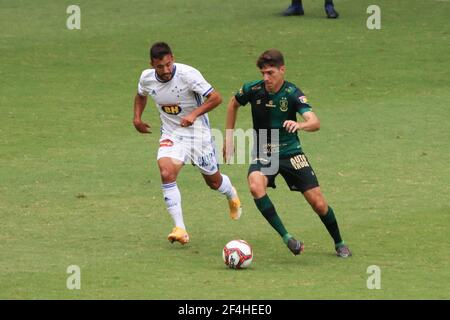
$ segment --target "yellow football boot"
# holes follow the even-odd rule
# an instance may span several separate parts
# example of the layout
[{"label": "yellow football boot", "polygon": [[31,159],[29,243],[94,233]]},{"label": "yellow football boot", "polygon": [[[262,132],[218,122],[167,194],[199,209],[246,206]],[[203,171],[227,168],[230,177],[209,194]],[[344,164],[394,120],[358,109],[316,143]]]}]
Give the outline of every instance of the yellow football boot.
[{"label": "yellow football boot", "polygon": [[174,227],[172,230],[172,231],[168,236],[168,240],[172,243],[176,241],[180,242],[183,245],[189,242],[189,236],[187,232],[182,228],[178,227]]},{"label": "yellow football boot", "polygon": [[230,211],[230,215],[231,219],[236,220],[238,220],[240,217],[242,213],[242,209],[240,200],[237,194],[236,188],[232,187],[233,191],[234,195],[235,193],[235,198],[232,198],[228,200]]}]

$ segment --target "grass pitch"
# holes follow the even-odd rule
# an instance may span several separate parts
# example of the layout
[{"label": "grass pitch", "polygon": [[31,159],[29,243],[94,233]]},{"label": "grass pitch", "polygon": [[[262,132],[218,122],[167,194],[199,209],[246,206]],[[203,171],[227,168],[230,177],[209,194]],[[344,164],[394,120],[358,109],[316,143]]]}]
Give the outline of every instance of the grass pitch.
[{"label": "grass pitch", "polygon": [[[338,20],[325,20],[322,1],[304,1],[306,16],[285,18],[277,15],[290,1],[183,1],[167,0],[137,1],[77,1],[81,9],[81,30],[66,29],[68,1],[0,1],[0,275],[0,299],[450,299],[449,251],[450,182],[449,35],[449,1],[334,1],[341,16]],[[177,61],[196,66],[227,101],[243,82],[260,78],[254,61],[267,48],[276,47],[286,55],[287,79],[303,89],[323,125],[319,132],[300,136],[326,196],[335,210],[343,237],[355,255],[345,260],[334,257],[333,244],[322,224],[298,193],[290,193],[280,178],[277,189],[268,192],[289,231],[306,243],[305,255],[293,257],[254,206],[246,185],[247,165],[222,166],[222,171],[230,176],[240,192],[245,212],[239,222],[229,220],[225,199],[205,186],[196,168],[185,166],[178,181],[181,190],[185,219],[192,240],[188,246],[170,245],[165,238],[173,225],[162,200],[156,157],[159,120],[151,102],[143,117],[153,125],[155,134],[142,136],[132,126],[132,103],[140,72],[147,67],[149,43],[166,40],[173,48]],[[243,271],[226,270],[221,257],[223,245],[233,238],[244,238],[254,247],[254,260],[250,269]],[[368,30],[366,8],[373,3],[381,7],[381,30]],[[67,266],[78,265],[81,270],[81,290],[67,290]],[[367,289],[367,268],[373,264],[381,268],[381,290]],[[225,103],[210,114],[212,127],[224,130]],[[240,112],[237,127],[247,129],[252,124],[248,108]]]}]

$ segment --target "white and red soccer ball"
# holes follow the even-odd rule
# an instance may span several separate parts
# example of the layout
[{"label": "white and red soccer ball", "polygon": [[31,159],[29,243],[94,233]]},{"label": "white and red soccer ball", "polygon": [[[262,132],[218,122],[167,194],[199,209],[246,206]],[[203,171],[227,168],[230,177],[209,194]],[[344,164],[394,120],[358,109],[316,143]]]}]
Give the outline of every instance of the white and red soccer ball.
[{"label": "white and red soccer ball", "polygon": [[246,241],[242,240],[232,240],[226,244],[223,250],[223,259],[225,263],[229,268],[236,269],[240,269],[247,268],[251,264],[253,257],[253,252],[251,247]]}]

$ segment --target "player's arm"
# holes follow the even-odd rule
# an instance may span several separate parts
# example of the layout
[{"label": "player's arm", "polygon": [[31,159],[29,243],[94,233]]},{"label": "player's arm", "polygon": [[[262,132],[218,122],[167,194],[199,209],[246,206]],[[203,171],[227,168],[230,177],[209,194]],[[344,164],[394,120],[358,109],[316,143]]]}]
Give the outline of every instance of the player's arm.
[{"label": "player's arm", "polygon": [[320,128],[320,122],[316,114],[312,111],[307,111],[302,114],[304,121],[300,122],[299,123],[299,130],[310,132],[318,131]]},{"label": "player's arm", "polygon": [[142,121],[142,115],[146,105],[147,101],[147,96],[142,96],[138,94],[136,94],[134,102],[134,116],[133,123],[137,131],[141,133],[151,133],[151,130],[150,125]]},{"label": "player's arm", "polygon": [[181,121],[180,125],[183,127],[191,126],[195,121],[198,117],[212,110],[221,104],[222,100],[221,96],[217,91],[213,91],[208,95],[207,94],[206,99],[204,103],[197,108],[196,108],[190,113],[181,119]]},{"label": "player's arm", "polygon": [[320,122],[317,116],[316,115],[313,111],[307,111],[302,114],[302,119],[303,117],[304,121],[299,122],[291,120],[288,120],[283,123],[283,127],[289,132],[292,133],[298,131],[296,130],[301,130],[305,131],[310,132],[318,131],[320,128]]},{"label": "player's arm", "polygon": [[223,153],[224,163],[228,163],[229,159],[233,156],[234,150],[233,133],[235,126],[238,111],[240,104],[233,95],[229,102],[227,108],[226,129],[224,145],[223,149]]}]

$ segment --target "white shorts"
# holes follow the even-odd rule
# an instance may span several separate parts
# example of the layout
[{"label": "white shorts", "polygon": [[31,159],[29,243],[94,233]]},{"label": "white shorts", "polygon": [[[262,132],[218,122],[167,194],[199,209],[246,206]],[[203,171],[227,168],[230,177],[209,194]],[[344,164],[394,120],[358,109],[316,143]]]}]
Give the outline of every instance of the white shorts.
[{"label": "white shorts", "polygon": [[214,142],[210,139],[197,139],[194,137],[185,137],[173,136],[166,134],[162,134],[159,142],[160,146],[158,151],[157,160],[164,157],[176,159],[184,163],[191,163],[198,167],[202,174],[209,175],[215,174],[218,170],[218,165],[215,150]]}]

